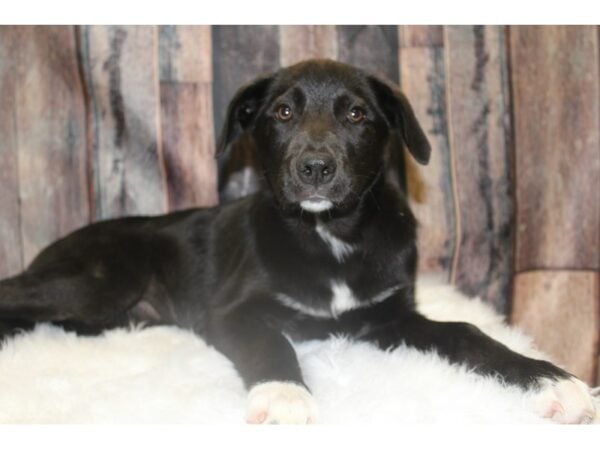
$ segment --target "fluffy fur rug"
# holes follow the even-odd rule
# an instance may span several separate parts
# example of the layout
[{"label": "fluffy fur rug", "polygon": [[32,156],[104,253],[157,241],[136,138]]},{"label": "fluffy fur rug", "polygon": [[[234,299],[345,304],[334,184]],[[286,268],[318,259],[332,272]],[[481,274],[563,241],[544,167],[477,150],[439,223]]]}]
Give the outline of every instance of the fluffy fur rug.
[{"label": "fluffy fur rug", "polygon": [[[52,326],[40,325],[31,333],[25,333],[7,341],[0,352],[0,423],[243,423],[246,393],[230,362],[189,332],[170,327],[110,331],[99,337],[79,337]],[[450,365],[434,354],[424,354],[405,347],[384,353],[365,343],[352,343],[340,336],[323,342],[310,342],[296,346],[305,377],[320,407],[320,421],[324,423],[479,423],[535,423],[546,422],[531,411],[532,395],[511,387],[505,387],[494,379],[477,376],[461,367]],[[419,309],[428,316],[440,320],[465,320],[478,325],[482,330],[516,350],[534,356],[541,356],[533,348],[530,338],[504,324],[503,319],[477,299],[467,299],[449,286],[432,282],[421,282],[418,287]]]}]

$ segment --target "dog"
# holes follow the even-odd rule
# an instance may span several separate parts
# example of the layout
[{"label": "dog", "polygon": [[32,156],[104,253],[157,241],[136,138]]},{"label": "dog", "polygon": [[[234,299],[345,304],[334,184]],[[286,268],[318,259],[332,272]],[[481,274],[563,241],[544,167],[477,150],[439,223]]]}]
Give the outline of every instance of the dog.
[{"label": "dog", "polygon": [[252,137],[261,171],[261,187],[256,193],[217,207],[182,211],[155,217],[132,217],[101,221],[80,229],[46,247],[23,273],[0,282],[0,319],[6,332],[39,322],[52,322],[85,334],[131,323],[172,324],[191,329],[231,360],[249,392],[246,419],[249,423],[317,423],[317,406],[304,379],[291,342],[326,338],[335,333],[372,343],[384,350],[403,345],[436,352],[452,363],[463,364],[479,374],[500,377],[506,384],[539,391],[543,402],[541,413],[557,422],[588,422],[596,415],[586,384],[552,363],[519,355],[467,323],[431,321],[416,311],[414,293],[418,254],[416,244],[417,223],[402,192],[385,180],[385,149],[391,138],[401,139],[418,163],[428,163],[431,147],[406,97],[388,82],[356,68],[330,60],[309,60],[261,77],[240,89],[230,103],[216,152],[223,155],[242,136]]}]

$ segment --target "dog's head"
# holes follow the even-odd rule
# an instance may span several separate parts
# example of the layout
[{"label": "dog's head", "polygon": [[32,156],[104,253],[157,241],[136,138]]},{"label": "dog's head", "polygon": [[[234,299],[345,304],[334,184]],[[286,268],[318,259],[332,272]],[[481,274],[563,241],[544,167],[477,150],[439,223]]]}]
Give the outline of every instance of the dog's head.
[{"label": "dog's head", "polygon": [[430,146],[405,96],[385,82],[354,67],[329,60],[309,60],[281,70],[271,75],[256,80],[238,91],[229,106],[225,123],[217,147],[217,154],[222,153],[244,133],[250,133],[255,141],[257,157],[265,178],[281,208],[290,211],[303,209],[314,213],[328,210],[351,211],[383,172],[385,147],[392,132],[399,135],[417,161],[427,164],[430,154]]}]

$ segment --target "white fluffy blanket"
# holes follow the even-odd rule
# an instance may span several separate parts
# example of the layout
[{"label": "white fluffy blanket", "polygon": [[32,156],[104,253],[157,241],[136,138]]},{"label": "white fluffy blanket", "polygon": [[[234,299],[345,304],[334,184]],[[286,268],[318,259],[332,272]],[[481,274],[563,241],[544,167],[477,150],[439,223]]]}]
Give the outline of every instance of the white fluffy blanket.
[{"label": "white fluffy blanket", "polygon": [[[49,325],[40,325],[33,331],[7,341],[0,352],[0,423],[243,423],[246,397],[242,383],[229,361],[189,332],[170,327],[110,331],[99,337],[80,337]],[[545,422],[530,411],[528,394],[515,388],[503,386],[495,380],[470,373],[462,367],[450,365],[434,354],[425,354],[403,347],[386,354],[365,343],[353,343],[341,338],[332,338],[326,341],[304,343],[296,346],[305,377],[320,407],[320,420],[325,423],[397,423],[401,422],[450,423],[524,423]],[[441,320],[464,320],[476,324],[485,332],[516,350],[526,354],[540,356],[532,347],[531,339],[506,325],[501,317],[477,299],[468,299],[447,285],[428,282],[418,284],[419,309],[430,318]]]}]

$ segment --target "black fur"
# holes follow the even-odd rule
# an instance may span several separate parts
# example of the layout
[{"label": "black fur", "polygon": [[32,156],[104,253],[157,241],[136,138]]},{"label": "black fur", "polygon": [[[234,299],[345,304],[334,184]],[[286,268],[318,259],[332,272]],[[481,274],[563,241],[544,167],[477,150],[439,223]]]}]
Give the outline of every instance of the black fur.
[{"label": "black fur", "polygon": [[[190,210],[157,217],[126,218],[94,223],[48,246],[22,274],[0,282],[0,315],[5,331],[42,321],[51,321],[88,334],[133,321],[176,324],[193,330],[233,361],[247,386],[272,379],[304,384],[299,365],[288,337],[294,340],[323,339],[335,333],[373,342],[385,349],[404,343],[422,350],[434,350],[452,362],[465,364],[481,374],[492,374],[523,387],[535,386],[542,377],[561,378],[569,374],[548,363],[518,355],[466,323],[436,323],[415,312],[414,287],[417,263],[416,222],[403,195],[384,181],[384,149],[391,138],[399,135],[417,161],[427,163],[431,149],[406,98],[388,84],[353,67],[330,61],[308,61],[266,76],[241,89],[230,104],[218,149],[221,155],[241,136],[253,137],[262,172],[263,187],[255,194],[215,208]],[[331,315],[332,282],[344,283],[361,305]],[[317,224],[353,250],[338,259],[316,229]],[[301,202],[331,204],[330,209],[315,213],[302,209]],[[304,311],[281,300],[282,295],[296,302]]]}]

